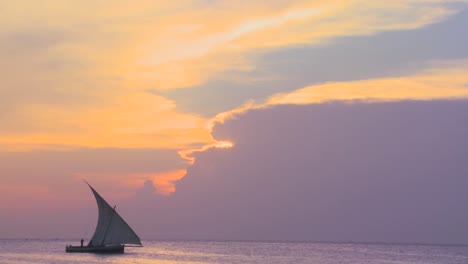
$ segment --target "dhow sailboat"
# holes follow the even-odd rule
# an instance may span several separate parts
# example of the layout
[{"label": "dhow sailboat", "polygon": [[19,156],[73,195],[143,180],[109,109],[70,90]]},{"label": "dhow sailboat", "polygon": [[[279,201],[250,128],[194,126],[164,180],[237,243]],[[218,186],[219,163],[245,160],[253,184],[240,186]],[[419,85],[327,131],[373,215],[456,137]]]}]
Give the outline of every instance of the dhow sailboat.
[{"label": "dhow sailboat", "polygon": [[98,220],[96,228],[92,238],[86,246],[83,246],[83,239],[81,242],[81,246],[66,245],[66,252],[71,253],[124,253],[125,245],[141,247],[142,245],[139,237],[116,211],[115,206],[111,207],[100,195],[97,191],[86,182],[93,193],[98,206]]}]

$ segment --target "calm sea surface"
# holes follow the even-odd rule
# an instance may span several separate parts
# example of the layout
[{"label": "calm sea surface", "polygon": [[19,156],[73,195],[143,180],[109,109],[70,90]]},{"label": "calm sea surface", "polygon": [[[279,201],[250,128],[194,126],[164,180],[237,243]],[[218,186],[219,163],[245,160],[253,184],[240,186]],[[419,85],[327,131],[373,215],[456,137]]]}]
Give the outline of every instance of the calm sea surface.
[{"label": "calm sea surface", "polygon": [[73,254],[64,252],[65,244],[77,244],[77,241],[46,240],[0,240],[0,263],[16,264],[43,263],[158,263],[166,264],[188,263],[276,263],[281,264],[286,263],[361,264],[370,263],[403,264],[413,263],[424,264],[441,263],[445,264],[458,263],[468,263],[468,247],[432,246],[418,245],[338,244],[304,243],[221,242],[174,242],[144,241],[144,248],[126,248],[126,254],[114,255],[82,254],[77,253]]}]

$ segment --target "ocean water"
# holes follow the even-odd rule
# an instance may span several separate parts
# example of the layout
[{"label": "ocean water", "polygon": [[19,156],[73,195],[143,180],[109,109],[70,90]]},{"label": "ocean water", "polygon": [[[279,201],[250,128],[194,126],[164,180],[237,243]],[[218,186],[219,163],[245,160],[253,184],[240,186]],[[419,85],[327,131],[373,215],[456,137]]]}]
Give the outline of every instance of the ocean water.
[{"label": "ocean water", "polygon": [[343,244],[321,243],[237,242],[176,242],[144,241],[144,248],[126,248],[126,254],[109,255],[74,253],[65,253],[65,244],[78,244],[78,241],[52,240],[0,240],[0,263],[4,264],[57,263],[117,263],[128,264],[132,263],[191,264],[216,263],[266,263],[271,264],[296,263],[339,264],[364,264],[368,263],[385,264],[443,264],[468,263],[468,247],[458,246],[399,245],[377,244]]}]

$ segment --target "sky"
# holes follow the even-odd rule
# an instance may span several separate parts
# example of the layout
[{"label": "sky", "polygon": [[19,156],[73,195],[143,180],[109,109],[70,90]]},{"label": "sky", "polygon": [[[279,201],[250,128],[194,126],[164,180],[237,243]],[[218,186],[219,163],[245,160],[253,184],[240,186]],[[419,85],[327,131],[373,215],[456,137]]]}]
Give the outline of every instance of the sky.
[{"label": "sky", "polygon": [[96,206],[84,178],[113,205],[143,239],[296,240],[468,244],[468,210],[464,209],[468,196],[463,188],[468,182],[468,4],[465,0],[325,1],[230,1],[226,0],[128,1],[0,1],[0,197],[0,238],[90,238],[97,220]]}]

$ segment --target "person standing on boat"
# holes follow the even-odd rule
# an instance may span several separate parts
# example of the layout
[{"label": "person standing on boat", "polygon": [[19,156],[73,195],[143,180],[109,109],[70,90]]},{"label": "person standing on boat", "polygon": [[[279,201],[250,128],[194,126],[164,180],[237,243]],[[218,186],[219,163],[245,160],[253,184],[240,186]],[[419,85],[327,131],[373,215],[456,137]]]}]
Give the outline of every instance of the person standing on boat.
[{"label": "person standing on boat", "polygon": [[81,247],[83,247],[83,244],[84,240],[82,238],[81,240]]}]

